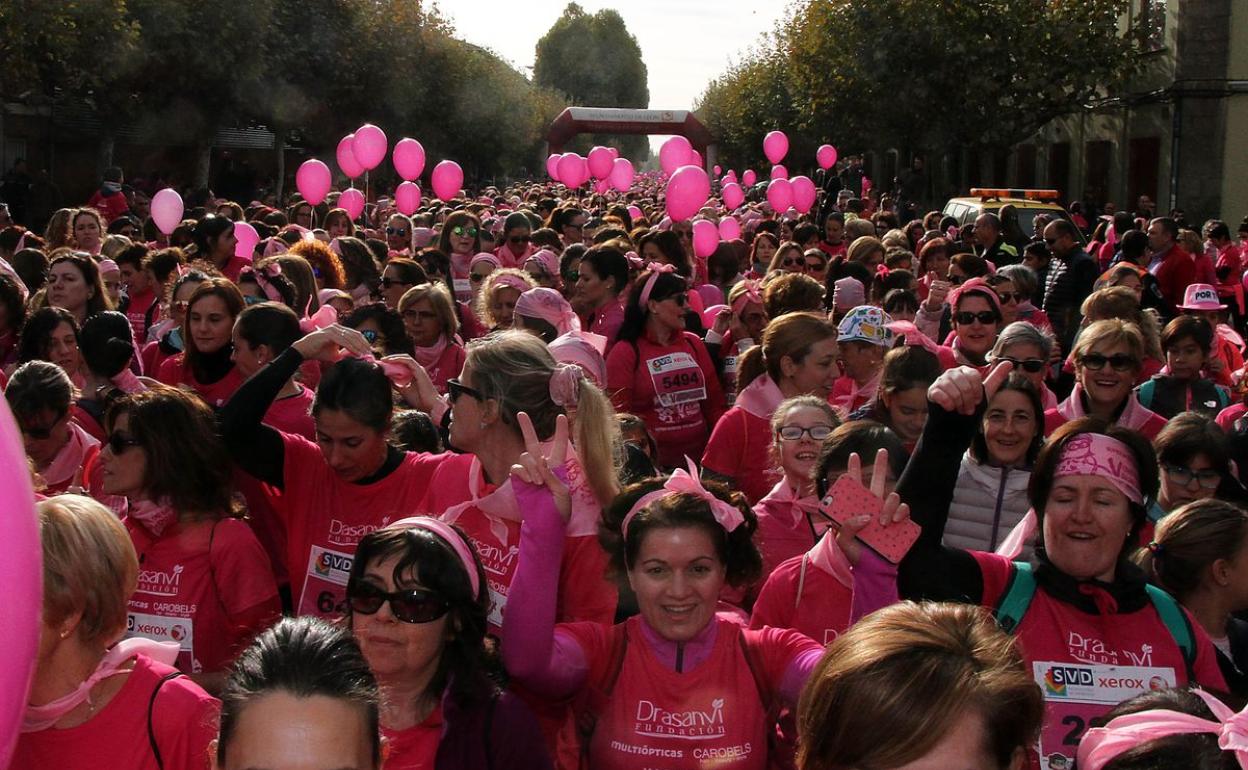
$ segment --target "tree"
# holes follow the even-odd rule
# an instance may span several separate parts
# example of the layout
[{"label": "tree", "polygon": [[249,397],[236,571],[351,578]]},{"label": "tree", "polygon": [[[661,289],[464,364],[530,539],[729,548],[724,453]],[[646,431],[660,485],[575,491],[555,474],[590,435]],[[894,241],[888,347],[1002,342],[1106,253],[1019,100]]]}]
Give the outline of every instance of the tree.
[{"label": "tree", "polygon": [[[573,105],[599,107],[644,108],[649,105],[648,74],[638,43],[616,10],[605,9],[591,15],[573,1],[537,44],[534,68],[535,85],[550,88],[562,94]],[[648,145],[644,137],[617,137],[612,140],[625,154],[635,158],[648,158]],[[594,136],[582,143],[604,143],[605,137]]]},{"label": "tree", "polygon": [[709,85],[696,104],[696,112],[711,133],[719,139],[719,160],[725,167],[762,169],[768,165],[762,152],[762,137],[770,130],[783,128],[789,135],[792,154],[805,142],[795,131],[798,124],[797,102],[791,89],[783,53],[772,47],[753,50],[747,57]]}]

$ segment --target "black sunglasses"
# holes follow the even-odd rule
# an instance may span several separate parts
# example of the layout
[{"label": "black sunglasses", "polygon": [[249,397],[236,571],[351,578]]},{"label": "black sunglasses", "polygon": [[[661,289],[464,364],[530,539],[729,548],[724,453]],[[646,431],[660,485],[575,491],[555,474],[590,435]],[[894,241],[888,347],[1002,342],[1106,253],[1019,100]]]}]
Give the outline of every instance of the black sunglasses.
[{"label": "black sunglasses", "polygon": [[1086,368],[1095,371],[1102,370],[1108,363],[1115,371],[1122,372],[1132,370],[1138,367],[1139,363],[1134,357],[1124,354],[1115,354],[1109,357],[1099,353],[1089,353],[1082,356],[1078,361]]},{"label": "black sunglasses", "polygon": [[1007,356],[1003,356],[997,360],[1010,362],[1016,370],[1022,370],[1034,374],[1039,372],[1045,367],[1046,363],[1043,359],[1037,358],[1020,359]]},{"label": "black sunglasses", "polygon": [[947,281],[954,285],[959,285],[966,280],[965,276],[949,274],[947,277]]},{"label": "black sunglasses", "polygon": [[407,234],[407,228],[397,228],[387,226],[385,232],[386,230],[387,235],[398,236],[402,236]]},{"label": "black sunglasses", "polygon": [[[35,440],[46,440],[50,438],[55,425],[42,427],[21,426],[20,431],[23,435]],[[56,421],[59,422],[60,418]]]},{"label": "black sunglasses", "polygon": [[977,321],[984,325],[996,324],[998,317],[994,311],[981,311],[977,312],[963,311],[954,314],[954,320],[960,325],[969,325]]},{"label": "black sunglasses", "polygon": [[452,403],[456,402],[460,396],[465,395],[469,396],[480,402],[486,401],[486,396],[481,392],[468,386],[464,385],[456,378],[449,378],[447,382],[449,399]]},{"label": "black sunglasses", "polygon": [[397,286],[412,286],[412,283],[398,279],[383,277],[381,283],[384,288],[388,289]]},{"label": "black sunglasses", "polygon": [[115,431],[108,436],[107,445],[114,456],[118,456],[124,453],[128,448],[141,446],[142,443],[132,438],[128,438],[119,432]]},{"label": "black sunglasses", "polygon": [[393,616],[403,622],[415,624],[428,623],[444,616],[449,611],[449,605],[445,600],[427,591],[417,590],[408,590],[388,592],[373,584],[366,582],[359,582],[350,584],[348,591],[348,602],[352,611],[368,615],[375,614],[388,600]]},{"label": "black sunglasses", "polygon": [[1020,301],[1023,297],[1022,293],[1003,291],[997,291],[998,297],[1001,303],[1006,304],[1013,302]]},{"label": "black sunglasses", "polygon": [[525,244],[531,242],[531,237],[527,235],[523,235],[521,236],[513,236],[508,238],[508,242],[515,244]]}]

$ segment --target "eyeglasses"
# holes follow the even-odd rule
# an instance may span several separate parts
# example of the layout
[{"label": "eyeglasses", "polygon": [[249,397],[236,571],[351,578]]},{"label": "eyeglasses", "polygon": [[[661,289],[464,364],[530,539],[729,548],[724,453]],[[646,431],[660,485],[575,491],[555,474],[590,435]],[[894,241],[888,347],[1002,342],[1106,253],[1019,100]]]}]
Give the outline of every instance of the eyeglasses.
[{"label": "eyeglasses", "polygon": [[820,442],[828,438],[833,431],[832,427],[825,425],[818,425],[808,428],[792,425],[787,425],[779,428],[777,432],[781,439],[788,441],[799,441],[804,435],[809,435],[812,440]]},{"label": "eyeglasses", "polygon": [[805,265],[807,272],[813,273],[822,271],[825,267],[825,263],[821,261],[815,262],[806,261]]},{"label": "eyeglasses", "polygon": [[967,280],[965,276],[957,275],[951,273],[947,275],[947,281],[954,285],[960,285],[963,281]]},{"label": "eyeglasses", "polygon": [[395,286],[411,286],[415,284],[399,279],[383,277],[381,283],[384,288],[389,289]]},{"label": "eyeglasses", "polygon": [[408,232],[406,228],[397,228],[388,226],[385,230],[387,235],[396,236],[405,236]]},{"label": "eyeglasses", "polygon": [[376,585],[365,582],[350,584],[348,591],[348,602],[352,611],[368,615],[376,614],[384,603],[389,602],[391,611],[395,618],[406,623],[419,624],[431,622],[444,616],[449,610],[449,605],[445,600],[427,591],[417,590],[407,590],[392,592],[386,592]]},{"label": "eyeglasses", "polygon": [[1003,304],[1007,304],[1014,303],[1022,299],[1021,293],[1005,291],[999,291],[997,292],[999,300]]},{"label": "eyeglasses", "polygon": [[508,241],[513,244],[526,244],[531,241],[531,237],[527,235],[523,235],[521,236],[512,236],[508,238]]},{"label": "eyeglasses", "polygon": [[998,315],[992,311],[981,311],[977,312],[961,311],[953,315],[955,322],[959,325],[969,325],[976,322],[985,325],[995,324],[998,320]]},{"label": "eyeglasses", "polygon": [[1033,374],[1038,373],[1046,366],[1046,361],[1040,358],[1036,358],[1020,359],[1008,356],[1004,356],[995,360],[1010,362],[1016,370],[1022,370]]},{"label": "eyeglasses", "polygon": [[479,232],[476,227],[471,227],[457,226],[451,229],[452,234],[458,237],[466,237],[475,238]]},{"label": "eyeglasses", "polygon": [[124,453],[128,448],[141,446],[142,443],[132,438],[128,438],[119,432],[115,431],[109,435],[107,442],[108,447],[114,456],[118,456]]},{"label": "eyeglasses", "polygon": [[464,385],[456,378],[447,379],[448,393],[451,403],[455,403],[462,395],[466,395],[480,402],[487,400],[485,395],[481,392],[468,386]]},{"label": "eyeglasses", "polygon": [[403,318],[414,321],[421,320],[436,320],[438,317],[437,313],[430,311],[420,311],[409,309],[402,313]]},{"label": "eyeglasses", "polygon": [[1114,371],[1123,372],[1139,368],[1139,363],[1134,357],[1124,354],[1116,354],[1109,356],[1097,353],[1089,353],[1084,355],[1079,359],[1079,363],[1086,368],[1093,371],[1102,370],[1106,364],[1110,365]]},{"label": "eyeglasses", "polygon": [[1202,489],[1211,490],[1215,489],[1220,485],[1222,474],[1214,470],[1207,470],[1195,471],[1185,466],[1163,463],[1162,467],[1174,482],[1182,486],[1188,486],[1194,478]]},{"label": "eyeglasses", "polygon": [[358,330],[368,343],[373,344],[379,340],[381,336],[379,332],[371,329],[361,329],[363,330]]}]

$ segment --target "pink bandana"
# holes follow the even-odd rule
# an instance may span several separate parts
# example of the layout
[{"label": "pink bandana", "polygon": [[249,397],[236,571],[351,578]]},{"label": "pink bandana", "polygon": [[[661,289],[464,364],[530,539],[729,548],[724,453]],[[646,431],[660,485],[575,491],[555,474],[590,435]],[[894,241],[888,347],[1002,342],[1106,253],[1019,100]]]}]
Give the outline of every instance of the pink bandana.
[{"label": "pink bandana", "polygon": [[40,706],[27,705],[20,730],[24,734],[48,729],[83,702],[90,702],[91,689],[102,680],[114,675],[129,672],[121,668],[126,662],[140,654],[163,664],[172,665],[177,657],[180,645],[176,642],[161,642],[139,637],[121,640],[113,648],[106,652],[96,670],[73,691],[55,700]]},{"label": "pink bandana", "polygon": [[87,451],[101,443],[71,419],[68,424],[69,432],[69,439],[45,469],[40,474],[50,488],[62,488],[70,483],[82,467]]},{"label": "pink bandana", "polygon": [[387,526],[386,529],[416,529],[431,532],[447,543],[459,558],[468,576],[473,596],[479,594],[480,586],[477,562],[470,544],[450,525],[435,518],[424,516],[416,516],[402,519]]},{"label": "pink bandana", "polygon": [[514,289],[522,294],[532,288],[532,285],[520,276],[508,273],[499,273],[497,274],[492,274],[491,283],[491,288],[496,289],[500,287],[506,287]]},{"label": "pink bandana", "polygon": [[760,282],[748,279],[742,282],[745,287],[744,291],[732,302],[731,307],[733,313],[739,316],[749,304],[754,304],[763,305],[763,299],[760,290]]},{"label": "pink bandana", "polygon": [[516,314],[545,321],[555,327],[558,336],[580,330],[581,326],[579,319],[566,299],[556,290],[542,287],[525,290],[517,300],[514,310]]},{"label": "pink bandana", "polygon": [[687,457],[688,473],[683,469],[675,470],[660,489],[646,494],[636,501],[622,522],[621,527],[622,534],[627,537],[628,527],[634,517],[652,503],[669,495],[682,493],[696,496],[708,502],[714,519],[728,532],[732,532],[744,522],[744,517],[737,507],[716,497],[701,484],[695,463]]},{"label": "pink bandana", "polygon": [[1117,717],[1102,727],[1089,729],[1080,741],[1077,756],[1077,766],[1082,770],[1100,770],[1120,754],[1155,739],[1177,734],[1210,733],[1218,736],[1218,746],[1224,751],[1234,751],[1240,768],[1248,769],[1248,710],[1236,713],[1220,701],[1202,690],[1194,688],[1193,692],[1203,700],[1215,716],[1215,722],[1192,715],[1167,709],[1152,709]]},{"label": "pink bandana", "polygon": [[560,272],[559,269],[559,258],[554,252],[548,249],[541,249],[526,258],[523,264],[527,267],[530,263],[534,263],[540,272],[548,276],[558,276]]},{"label": "pink bandana", "polygon": [[561,335],[549,344],[548,349],[557,362],[576,365],[581,368],[592,381],[601,388],[607,384],[607,374],[605,361],[602,352],[605,348],[607,338],[591,332],[580,331]]},{"label": "pink bandana", "polygon": [[742,410],[752,415],[766,420],[770,420],[775,410],[784,399],[783,394],[778,386],[770,376],[764,373],[753,380],[737,395],[735,402]]},{"label": "pink bandana", "polygon": [[847,588],[853,589],[852,567],[847,557],[839,545],[834,528],[825,531],[819,541],[807,552],[806,556],[813,565],[830,575]]},{"label": "pink bandana", "polygon": [[[1143,406],[1132,394],[1128,394],[1125,407],[1115,423],[1137,431],[1156,414]],[[1077,382],[1069,397],[1058,406],[1058,411],[1067,422],[1086,416],[1082,400],[1083,388]]]},{"label": "pink bandana", "polygon": [[583,379],[585,379],[583,370],[577,364],[557,364],[549,383],[549,393],[553,402],[557,405],[563,407],[574,407],[578,404],[580,386]]},{"label": "pink bandana", "polygon": [[427,369],[433,366],[437,362],[448,346],[449,342],[445,334],[442,334],[434,344],[430,346],[414,346],[414,357],[418,363]]},{"label": "pink bandana", "polygon": [[280,262],[272,261],[259,268],[251,266],[245,267],[240,271],[239,278],[240,283],[249,278],[253,280],[260,288],[267,299],[273,302],[282,303],[281,293],[271,281],[272,278],[282,273]]},{"label": "pink bandana", "polygon": [[177,514],[168,500],[158,501],[128,501],[126,515],[137,520],[153,535],[158,538],[162,535],[169,525],[173,524],[177,519]]}]

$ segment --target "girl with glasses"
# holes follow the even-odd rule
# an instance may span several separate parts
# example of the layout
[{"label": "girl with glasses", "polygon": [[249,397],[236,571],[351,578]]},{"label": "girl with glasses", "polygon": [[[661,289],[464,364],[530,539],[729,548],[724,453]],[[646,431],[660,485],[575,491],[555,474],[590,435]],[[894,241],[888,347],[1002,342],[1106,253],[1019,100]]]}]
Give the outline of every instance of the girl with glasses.
[{"label": "girl with glasses", "polygon": [[450,294],[442,284],[424,283],[409,289],[399,302],[398,309],[405,328],[413,343],[415,360],[424,367],[438,393],[446,393],[448,379],[458,375],[462,368],[466,355],[463,345],[458,340],[459,327],[454,304]]},{"label": "girl with glasses", "polygon": [[223,405],[243,381],[233,364],[231,336],[235,320],[245,305],[242,295],[234,284],[223,278],[209,278],[197,286],[187,303],[185,320],[182,325],[182,336],[185,341],[185,350],[165,360],[157,371],[156,380],[171,386],[186,385],[214,408]]},{"label": "girl with glasses", "polygon": [[504,219],[500,246],[493,252],[503,267],[521,267],[527,258],[537,251],[531,240],[532,224],[524,212],[513,212]]},{"label": "girl with glasses", "polygon": [[1147,439],[1154,439],[1167,422],[1164,418],[1145,407],[1135,398],[1132,392],[1140,371],[1145,350],[1144,336],[1136,325],[1117,319],[1095,321],[1081,332],[1072,352],[1075,363],[1075,386],[1070,396],[1055,408],[1045,412],[1045,435],[1049,436],[1064,423],[1086,416],[1097,416],[1108,422],[1138,431]]},{"label": "girl with glasses", "polygon": [[437,768],[490,767],[550,768],[551,762],[536,720],[528,706],[498,684],[499,663],[485,641],[491,596],[486,573],[469,539],[457,528],[432,517],[412,517],[366,535],[359,544],[347,587],[347,623],[380,687],[380,730],[387,743],[386,766]]},{"label": "girl with glasses", "polygon": [[[1229,437],[1212,419],[1193,412],[1185,412],[1171,419],[1153,441],[1161,471],[1159,491],[1154,509],[1150,512],[1155,520],[1159,520],[1179,508],[1191,502],[1219,497],[1219,490],[1229,493],[1237,484],[1223,485],[1235,478],[1231,465],[1232,452]],[[1235,501],[1243,499],[1236,493]]]},{"label": "girl with glasses", "polygon": [[456,299],[460,301],[469,301],[472,296],[469,274],[471,258],[482,251],[480,238],[481,222],[476,216],[466,211],[453,211],[445,220],[440,231],[437,249],[448,256],[450,264],[450,277],[453,282]]},{"label": "girl with glasses", "polygon": [[[162,318],[148,330],[148,340],[142,350],[143,372],[156,373],[163,362],[184,350],[185,342],[181,331],[185,321],[187,304],[198,285],[209,278],[208,274],[198,269],[185,269],[179,274],[183,261],[177,261],[170,273],[171,280],[162,292],[162,303],[164,307],[160,314]],[[167,249],[157,253],[169,257],[181,254],[181,249]]]}]

